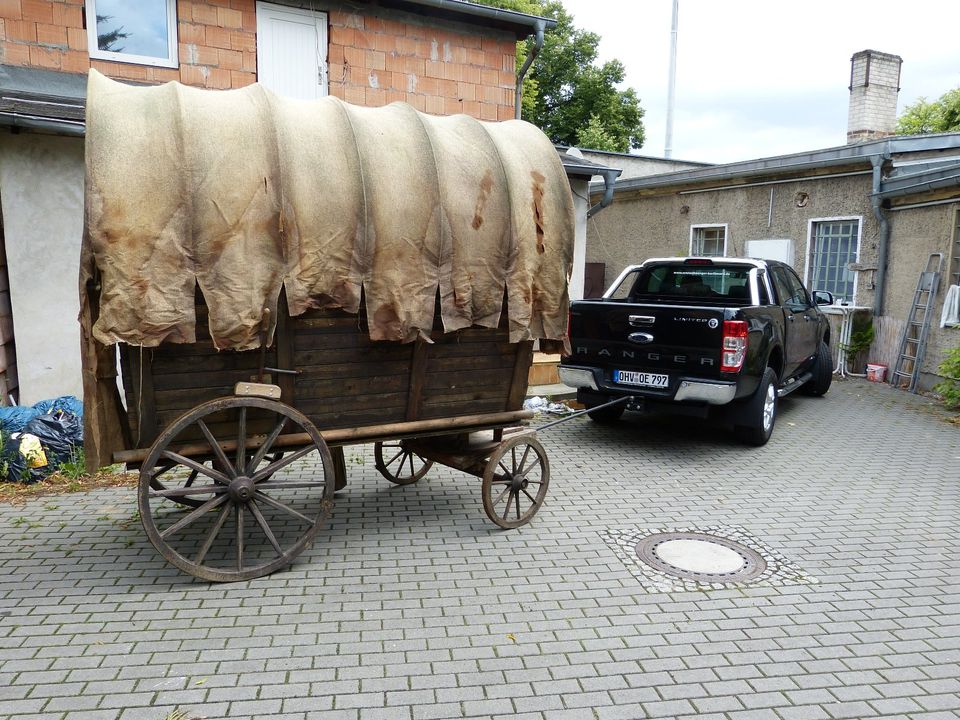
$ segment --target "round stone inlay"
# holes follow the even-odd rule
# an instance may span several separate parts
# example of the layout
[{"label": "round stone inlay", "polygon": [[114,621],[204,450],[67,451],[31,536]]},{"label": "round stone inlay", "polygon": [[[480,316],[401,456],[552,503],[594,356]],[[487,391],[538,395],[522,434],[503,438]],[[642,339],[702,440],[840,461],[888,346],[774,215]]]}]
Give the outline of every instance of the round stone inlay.
[{"label": "round stone inlay", "polygon": [[759,577],[767,569],[767,563],[761,555],[749,547],[727,538],[696,532],[655,533],[638,542],[635,549],[639,560],[660,571],[677,577],[714,583],[740,583]]}]

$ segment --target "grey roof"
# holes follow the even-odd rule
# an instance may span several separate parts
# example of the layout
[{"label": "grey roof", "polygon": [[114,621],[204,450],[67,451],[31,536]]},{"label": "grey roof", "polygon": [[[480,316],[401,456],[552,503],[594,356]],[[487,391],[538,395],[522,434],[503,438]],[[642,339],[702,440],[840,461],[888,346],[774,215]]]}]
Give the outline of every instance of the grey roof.
[{"label": "grey roof", "polygon": [[0,65],[0,125],[46,130],[66,134],[78,135],[83,133],[85,107],[86,75],[4,65]]},{"label": "grey roof", "polygon": [[960,149],[960,133],[944,133],[930,135],[898,136],[867,142],[807,152],[772,157],[627,179],[618,182],[616,192],[621,193],[636,190],[660,188],[682,185],[709,185],[713,183],[724,183],[732,180],[782,176],[820,168],[851,166],[862,166],[869,169],[874,157],[891,157],[905,153],[937,151]]},{"label": "grey roof", "polygon": [[561,161],[568,176],[575,176],[587,178],[599,175],[604,175],[608,173],[614,173],[617,178],[623,171],[619,168],[603,165],[591,161],[568,153],[563,146],[555,146],[560,156]]},{"label": "grey roof", "polygon": [[[711,167],[717,164],[700,161],[691,161],[674,158],[666,158],[650,155],[645,155],[629,152],[620,152],[603,150],[585,147],[579,147],[580,150],[594,154],[608,156],[615,162],[618,158],[623,158],[629,160],[647,160],[665,162],[679,163],[704,167]],[[561,151],[564,152],[572,147],[559,144],[555,146]]]}]

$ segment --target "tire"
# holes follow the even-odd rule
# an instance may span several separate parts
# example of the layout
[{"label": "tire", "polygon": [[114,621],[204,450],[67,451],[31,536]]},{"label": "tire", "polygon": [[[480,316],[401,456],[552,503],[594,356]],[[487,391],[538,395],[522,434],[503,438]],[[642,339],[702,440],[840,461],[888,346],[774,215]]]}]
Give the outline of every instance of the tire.
[{"label": "tire", "polygon": [[800,389],[804,394],[812,396],[823,396],[829,390],[832,380],[833,371],[832,358],[830,350],[826,343],[821,341],[814,363],[812,371],[813,377]]},{"label": "tire", "polygon": [[[617,422],[623,414],[625,409],[625,402],[620,404],[607,407],[596,410],[589,410],[587,414],[594,422],[600,424],[611,424]],[[606,398],[604,401],[598,404],[602,404],[611,400],[613,398]]]},{"label": "tire", "polygon": [[765,370],[760,383],[754,395],[745,402],[736,423],[735,432],[740,440],[750,445],[759,446],[765,445],[772,435],[778,410],[777,375],[773,369],[768,367]]}]

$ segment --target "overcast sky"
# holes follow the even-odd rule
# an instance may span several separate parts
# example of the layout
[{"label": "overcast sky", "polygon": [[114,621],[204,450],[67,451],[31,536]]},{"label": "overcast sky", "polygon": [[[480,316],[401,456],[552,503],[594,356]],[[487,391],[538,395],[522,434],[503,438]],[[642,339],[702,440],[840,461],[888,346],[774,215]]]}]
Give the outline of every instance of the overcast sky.
[{"label": "overcast sky", "polygon": [[[922,95],[933,100],[960,83],[960,0],[922,0],[915,2],[880,0],[807,0],[798,3],[779,0],[679,0],[679,22],[672,158],[722,163],[845,145],[851,55],[868,48],[903,57],[899,111]],[[601,35],[600,60],[619,58],[627,68],[626,84],[636,89],[645,112],[646,141],[639,154],[662,157],[664,153],[672,0],[562,0],[578,26]]]}]

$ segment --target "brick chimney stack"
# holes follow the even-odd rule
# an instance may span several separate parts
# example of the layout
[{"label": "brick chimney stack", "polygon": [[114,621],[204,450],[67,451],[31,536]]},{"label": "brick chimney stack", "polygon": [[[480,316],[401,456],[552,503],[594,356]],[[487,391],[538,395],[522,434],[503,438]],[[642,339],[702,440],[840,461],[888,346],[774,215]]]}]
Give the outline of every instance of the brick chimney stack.
[{"label": "brick chimney stack", "polygon": [[847,145],[886,137],[894,134],[902,57],[872,50],[864,50],[852,55],[847,138]]}]

